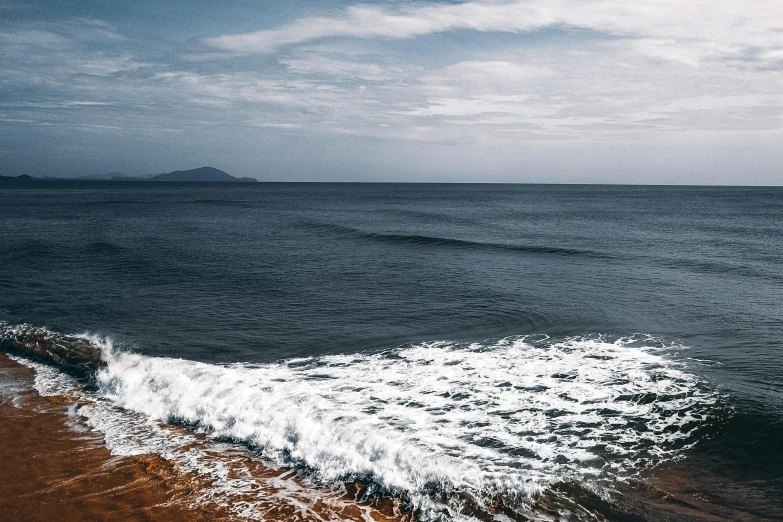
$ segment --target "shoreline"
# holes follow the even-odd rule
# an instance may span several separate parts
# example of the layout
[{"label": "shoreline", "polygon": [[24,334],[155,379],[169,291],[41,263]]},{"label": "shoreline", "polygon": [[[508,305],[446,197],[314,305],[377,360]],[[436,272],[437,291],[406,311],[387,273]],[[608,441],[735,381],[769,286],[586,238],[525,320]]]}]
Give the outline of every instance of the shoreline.
[{"label": "shoreline", "polygon": [[[71,413],[79,399],[60,396],[42,396],[32,388],[36,371],[17,363],[0,352],[0,424],[0,458],[4,463],[0,472],[0,519],[23,521],[58,520],[65,522],[88,520],[164,522],[168,521],[219,522],[257,519],[270,520],[321,520],[336,516],[343,520],[386,522],[412,521],[411,513],[401,513],[399,502],[389,499],[361,500],[364,485],[357,483],[346,484],[340,495],[299,484],[298,491],[289,498],[263,490],[248,493],[257,506],[262,504],[262,511],[242,516],[219,504],[200,501],[200,493],[211,484],[203,478],[179,469],[176,463],[156,454],[117,456],[111,454],[100,433],[93,432]],[[270,469],[248,453],[239,457],[256,480],[265,481],[296,480],[292,473]]]},{"label": "shoreline", "polygon": [[[168,445],[142,444],[134,449],[116,450],[117,437],[91,423],[90,410],[103,401],[96,395],[62,387],[53,396],[38,378],[47,378],[48,366],[13,359],[0,352],[0,446],[5,465],[0,473],[0,519],[24,521],[42,520],[165,521],[173,520],[210,521],[258,520],[277,521],[337,520],[363,522],[414,522],[417,517],[397,498],[367,494],[369,488],[360,481],[325,485],[312,482],[295,470],[276,467],[239,444],[216,441],[183,426],[152,422]],[[674,459],[642,472],[638,478],[619,483],[611,501],[575,482],[554,482],[547,493],[536,498],[527,514],[507,510],[500,498],[488,513],[472,503],[470,497],[463,498],[461,514],[483,520],[493,512],[507,520],[554,519],[567,512],[576,520],[593,520],[596,516],[606,520],[633,521],[666,519],[673,520],[714,521],[727,519],[774,520],[780,512],[756,481],[726,480],[704,449],[692,452],[688,459]],[[60,338],[58,343],[35,337],[36,331],[26,331],[19,341],[52,355],[68,343],[68,338]],[[144,422],[134,421],[124,426],[144,438]],[[70,347],[73,357],[78,344]]]},{"label": "shoreline", "polygon": [[228,514],[189,506],[188,492],[176,487],[179,477],[175,466],[161,457],[153,455],[126,457],[112,456],[99,435],[85,430],[75,431],[68,416],[69,400],[59,397],[42,397],[32,389],[34,371],[12,361],[4,354],[0,354],[0,370],[8,388],[9,381],[15,389],[13,395],[0,394],[0,418],[3,428],[0,432],[0,458],[4,463],[0,472],[0,518],[19,521],[32,520],[59,520],[148,521],[152,522],[184,519],[196,521],[229,520]]}]

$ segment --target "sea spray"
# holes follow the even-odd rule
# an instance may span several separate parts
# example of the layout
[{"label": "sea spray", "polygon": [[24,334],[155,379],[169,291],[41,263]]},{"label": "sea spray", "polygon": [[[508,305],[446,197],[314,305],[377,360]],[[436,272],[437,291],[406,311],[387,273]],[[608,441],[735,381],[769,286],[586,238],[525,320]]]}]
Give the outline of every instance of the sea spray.
[{"label": "sea spray", "polygon": [[[425,520],[468,512],[525,512],[552,484],[568,482],[601,494],[640,471],[674,457],[697,440],[696,434],[718,396],[670,354],[683,347],[668,346],[647,335],[611,340],[599,336],[552,339],[545,337],[513,337],[494,342],[463,344],[444,342],[423,343],[377,353],[292,359],[274,363],[218,365],[180,359],[153,357],[117,350],[109,338],[88,335],[66,336],[25,326],[4,329],[5,344],[15,346],[15,359],[36,369],[36,387],[42,395],[79,395],[83,403],[76,411],[90,427],[102,433],[111,452],[118,455],[159,454],[208,479],[212,485],[203,492],[205,500],[260,490],[252,481],[231,476],[230,465],[208,455],[193,436],[243,445],[274,466],[300,470],[309,480],[334,485],[357,479],[370,486],[368,490],[405,499]],[[34,337],[38,343],[29,347],[37,357],[49,351],[47,342],[63,347],[89,345],[101,360],[93,369],[94,392],[79,392],[78,381],[54,368],[61,355],[44,364],[19,358]],[[172,431],[160,423],[185,424],[196,431]],[[243,513],[255,513],[245,499]]]},{"label": "sea spray", "polygon": [[290,360],[272,364],[223,366],[117,352],[97,375],[101,392],[117,405],[156,419],[188,424],[214,438],[243,442],[278,464],[306,468],[324,483],[357,478],[375,483],[389,493],[403,496],[419,507],[431,506],[434,499],[468,494],[480,504],[501,498],[504,504],[521,508],[552,482],[568,480],[597,485],[620,480],[675,455],[677,451],[694,442],[691,435],[701,419],[699,412],[713,404],[716,396],[665,354],[667,350],[652,339],[620,339],[612,343],[597,337],[534,342],[520,336],[486,344],[426,343],[375,354],[331,356]]}]

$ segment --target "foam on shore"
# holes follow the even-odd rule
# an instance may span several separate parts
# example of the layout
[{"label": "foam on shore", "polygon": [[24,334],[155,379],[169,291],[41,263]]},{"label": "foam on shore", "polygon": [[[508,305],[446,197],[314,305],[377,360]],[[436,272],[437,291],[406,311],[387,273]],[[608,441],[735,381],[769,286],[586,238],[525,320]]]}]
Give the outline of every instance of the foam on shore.
[{"label": "foam on shore", "polygon": [[[205,437],[214,444],[237,443],[250,448],[273,467],[298,470],[307,480],[327,487],[359,479],[370,489],[406,501],[425,520],[445,516],[457,519],[468,511],[525,513],[552,484],[570,482],[601,495],[638,472],[673,458],[696,441],[695,434],[718,397],[669,355],[677,349],[644,335],[610,341],[597,337],[560,339],[518,337],[485,344],[426,343],[373,354],[337,355],[260,364],[217,365],[185,360],[152,357],[114,350],[109,339],[82,337],[100,349],[104,363],[97,371],[95,399],[76,410],[90,427],[104,434],[108,448],[120,455],[155,453],[178,463],[190,472],[210,477],[211,488],[203,494],[211,498],[243,495],[242,515],[253,518],[252,492],[267,486],[235,476],[237,467],[217,458],[196,443]],[[37,386],[42,393],[72,393],[74,382],[67,384],[49,367],[27,362],[38,370]],[[160,422],[186,426],[190,429],[170,430]]]}]

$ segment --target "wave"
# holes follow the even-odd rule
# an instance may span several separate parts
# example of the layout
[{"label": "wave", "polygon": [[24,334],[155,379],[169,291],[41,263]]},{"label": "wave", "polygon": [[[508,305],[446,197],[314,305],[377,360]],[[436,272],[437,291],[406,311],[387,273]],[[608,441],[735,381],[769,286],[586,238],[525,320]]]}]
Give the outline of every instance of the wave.
[{"label": "wave", "polygon": [[108,255],[124,253],[125,249],[121,246],[115,243],[108,241],[93,241],[85,246],[85,251],[93,255]]},{"label": "wave", "polygon": [[27,240],[15,245],[5,246],[0,252],[0,260],[4,261],[21,260],[33,260],[41,258],[52,259],[56,258],[57,254],[56,249],[53,245],[41,241]]},{"label": "wave", "polygon": [[[778,282],[783,281],[783,277],[765,268],[746,265],[737,265],[725,262],[697,260],[684,258],[654,257],[646,260],[633,254],[619,255],[595,250],[545,245],[490,242],[477,241],[419,234],[370,232],[344,225],[314,221],[305,221],[306,225],[312,228],[328,230],[332,232],[360,239],[395,244],[427,247],[426,246],[473,250],[485,250],[571,257],[579,257],[608,260],[635,260],[641,262],[651,262],[668,268],[683,269],[699,273],[714,274],[734,274],[746,277],[762,278]],[[760,259],[764,262],[772,260]]]},{"label": "wave", "polygon": [[255,207],[255,201],[248,199],[226,199],[208,198],[206,199],[200,199],[183,201],[182,204],[207,205],[238,206],[250,208]]},{"label": "wave", "polygon": [[101,349],[85,337],[63,335],[41,328],[35,328],[28,325],[6,326],[0,325],[0,351],[20,356],[32,361],[54,366],[61,371],[89,384],[94,384],[97,371],[107,365]]},{"label": "wave", "polygon": [[681,268],[697,273],[721,275],[730,274],[751,278],[760,278],[778,282],[783,282],[783,277],[775,271],[778,267],[777,263],[769,263],[771,270],[760,267],[755,267],[748,264],[742,265],[733,264],[726,262],[699,260],[682,258],[668,259],[664,259],[659,260],[663,265],[667,267],[676,269]]},{"label": "wave", "polygon": [[451,248],[478,250],[489,250],[535,254],[544,254],[562,256],[582,256],[601,259],[611,259],[615,257],[610,254],[591,250],[545,245],[520,244],[476,241],[427,235],[369,232],[347,226],[317,222],[309,222],[310,227],[328,229],[336,233],[346,234],[362,239],[395,244],[401,244],[419,246],[435,246]]},{"label": "wave", "polygon": [[[112,407],[106,410],[83,411],[92,426],[105,434],[113,451],[135,447],[167,454],[163,443],[128,442],[143,419],[186,425],[213,440],[239,442],[274,464],[304,470],[320,484],[359,479],[382,493],[402,498],[418,510],[423,520],[433,520],[447,512],[452,518],[471,513],[525,513],[557,484],[572,483],[597,494],[617,482],[675,456],[693,444],[718,396],[668,355],[672,349],[644,335],[610,342],[600,337],[560,339],[517,337],[483,344],[424,343],[373,354],[324,356],[257,365],[248,364],[216,365],[194,361],[154,357],[116,351],[108,340],[72,335],[101,355],[93,376],[99,397]],[[5,338],[20,338],[15,354],[28,357],[30,328],[6,329]],[[70,359],[54,349],[41,349],[42,340],[29,353],[40,361],[51,355],[50,363]],[[66,348],[73,347],[51,333],[39,336]]]}]

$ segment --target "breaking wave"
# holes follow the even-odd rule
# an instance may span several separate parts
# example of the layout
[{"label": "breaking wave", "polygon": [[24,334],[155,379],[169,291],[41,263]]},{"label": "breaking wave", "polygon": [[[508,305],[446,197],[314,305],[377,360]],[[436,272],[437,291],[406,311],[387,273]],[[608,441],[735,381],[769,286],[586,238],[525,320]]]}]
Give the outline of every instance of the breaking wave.
[{"label": "breaking wave", "polygon": [[[693,443],[719,397],[670,355],[680,347],[667,346],[646,335],[610,340],[598,336],[574,338],[518,337],[480,344],[424,343],[373,354],[324,356],[262,364],[216,365],[187,360],[152,357],[114,350],[109,340],[74,336],[101,352],[101,363],[94,368],[95,393],[109,406],[102,411],[94,405],[81,407],[91,426],[105,434],[109,448],[118,453],[132,446],[132,427],[155,421],[186,425],[216,441],[241,443],[276,465],[304,470],[315,481],[329,484],[359,479],[384,494],[400,497],[419,512],[422,519],[456,518],[467,513],[524,513],[554,484],[572,483],[603,496],[617,483],[677,455]],[[5,351],[24,330],[7,331],[2,346]],[[162,441],[133,450],[166,453]],[[47,394],[58,380],[49,374]],[[20,347],[13,352],[25,357]]]}]

